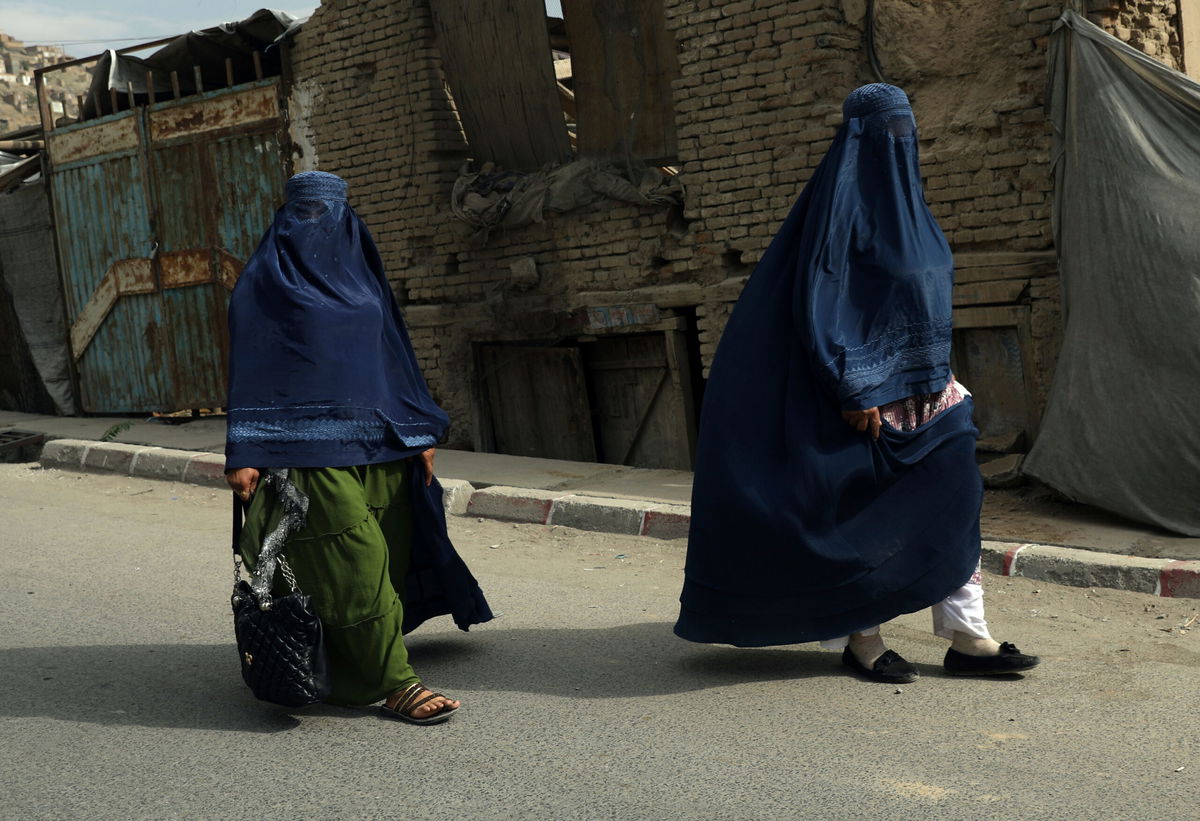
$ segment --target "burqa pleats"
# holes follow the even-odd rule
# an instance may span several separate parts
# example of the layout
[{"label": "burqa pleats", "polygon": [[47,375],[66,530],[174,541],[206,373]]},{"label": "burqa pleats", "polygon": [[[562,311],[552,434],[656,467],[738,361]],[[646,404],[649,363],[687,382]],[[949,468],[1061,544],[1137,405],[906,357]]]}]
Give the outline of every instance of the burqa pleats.
[{"label": "burqa pleats", "polygon": [[839,414],[943,389],[949,378],[953,262],[946,241],[924,202],[918,166],[915,125],[903,91],[879,84],[862,88],[846,100],[845,121],[822,162],[750,278],[726,326],[713,363],[703,405],[692,499],[692,518],[677,634],[689,640],[759,647],[839,637],[939,602],[972,576],[979,554],[979,512],[983,489],[974,458],[975,431],[969,398],[909,433],[886,427],[878,441],[849,427]]}]

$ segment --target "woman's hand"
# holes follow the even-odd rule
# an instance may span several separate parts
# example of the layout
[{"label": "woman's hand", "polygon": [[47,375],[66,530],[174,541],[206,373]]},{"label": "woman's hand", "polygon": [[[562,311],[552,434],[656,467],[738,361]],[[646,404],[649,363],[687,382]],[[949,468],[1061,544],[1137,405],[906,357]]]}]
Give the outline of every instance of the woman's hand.
[{"label": "woman's hand", "polygon": [[875,439],[879,438],[882,423],[878,407],[874,407],[863,410],[853,411],[842,411],[840,416],[849,424],[860,432],[870,431],[871,436]]},{"label": "woman's hand", "polygon": [[257,489],[260,473],[256,468],[242,468],[225,472],[225,478],[235,494],[244,501],[248,501]]},{"label": "woman's hand", "polygon": [[431,448],[419,454],[424,467],[426,480],[425,483],[427,487],[431,485],[434,477],[434,459],[437,448]]}]

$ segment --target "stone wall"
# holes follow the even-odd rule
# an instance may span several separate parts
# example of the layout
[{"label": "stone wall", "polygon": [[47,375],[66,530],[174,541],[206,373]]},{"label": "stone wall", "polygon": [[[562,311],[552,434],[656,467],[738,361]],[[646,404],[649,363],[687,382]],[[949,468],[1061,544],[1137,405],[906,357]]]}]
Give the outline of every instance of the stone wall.
[{"label": "stone wall", "polygon": [[[433,393],[455,420],[452,445],[479,445],[480,411],[472,344],[516,339],[551,344],[580,334],[580,313],[591,306],[648,303],[687,314],[705,372],[739,290],[828,145],[841,119],[840,102],[853,87],[875,79],[864,48],[866,0],[665,0],[666,21],[677,45],[681,73],[673,88],[680,175],[686,194],[681,208],[639,207],[607,200],[478,242],[449,211],[450,192],[460,167],[470,156],[442,72],[428,1],[326,0],[298,36],[293,50],[293,135],[304,152],[296,164],[340,173],[350,181],[353,202],[372,230],[411,327],[414,344]],[[1044,110],[1047,40],[1064,4],[1033,0],[981,4],[970,0],[880,0],[876,5],[875,35],[879,63],[886,77],[909,91],[919,123],[927,197],[954,250],[960,271],[956,295],[962,329],[1011,328],[1019,344],[1032,432],[1050,383],[1062,328],[1050,225],[1050,137]],[[1180,60],[1174,2],[1085,2],[1088,13],[1119,36],[1171,65]],[[979,398],[1010,388],[998,383],[975,390]]]},{"label": "stone wall", "polygon": [[1086,4],[1089,20],[1103,27],[1113,35],[1177,70],[1181,70],[1183,64],[1180,31],[1180,4],[1172,0],[1088,0]]}]

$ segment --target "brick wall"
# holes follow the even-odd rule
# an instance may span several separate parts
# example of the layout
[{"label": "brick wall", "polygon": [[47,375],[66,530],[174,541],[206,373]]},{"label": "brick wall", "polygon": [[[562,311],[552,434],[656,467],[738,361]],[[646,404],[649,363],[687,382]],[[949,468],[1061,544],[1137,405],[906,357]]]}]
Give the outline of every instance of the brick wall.
[{"label": "brick wall", "polygon": [[[295,40],[294,79],[305,100],[293,100],[293,129],[305,132],[306,155],[297,164],[340,173],[350,181],[352,201],[373,231],[411,327],[414,344],[431,389],[455,421],[451,444],[470,446],[478,417],[471,345],[480,341],[527,340],[552,343],[578,333],[578,313],[587,306],[644,302],[694,311],[702,364],[706,370],[737,294],[832,138],[841,118],[840,102],[852,88],[874,79],[863,48],[866,0],[665,0],[666,23],[675,36],[682,73],[673,86],[681,177],[686,193],[682,208],[637,207],[605,200],[512,232],[495,232],[484,245],[472,241],[473,230],[449,214],[450,187],[469,154],[443,77],[427,0],[398,4],[376,0],[326,0]],[[1050,232],[1050,137],[1044,111],[1047,41],[1063,5],[1039,0],[913,2],[882,0],[876,4],[877,56],[886,75],[910,93],[919,124],[927,197],[968,277],[955,295],[965,318],[986,323],[988,305],[1018,306],[1022,316],[1029,401],[1039,407],[1049,386],[1060,337],[1059,299]],[[1085,10],[1119,36],[1171,65],[1180,59],[1174,2],[1087,2]],[[531,258],[539,281],[514,280],[511,265]]]}]

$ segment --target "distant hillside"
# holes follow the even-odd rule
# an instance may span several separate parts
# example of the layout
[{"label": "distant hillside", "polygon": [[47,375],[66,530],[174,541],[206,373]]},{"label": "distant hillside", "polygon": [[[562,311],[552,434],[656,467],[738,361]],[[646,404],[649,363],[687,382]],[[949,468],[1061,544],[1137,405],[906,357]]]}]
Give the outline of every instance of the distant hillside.
[{"label": "distant hillside", "polygon": [[[34,70],[74,59],[58,47],[50,46],[27,45],[0,31],[0,134],[40,123],[36,94],[34,88]],[[75,117],[77,113],[76,95],[85,94],[90,83],[90,73],[84,67],[74,67],[55,74],[54,83],[47,86],[55,116]]]}]

